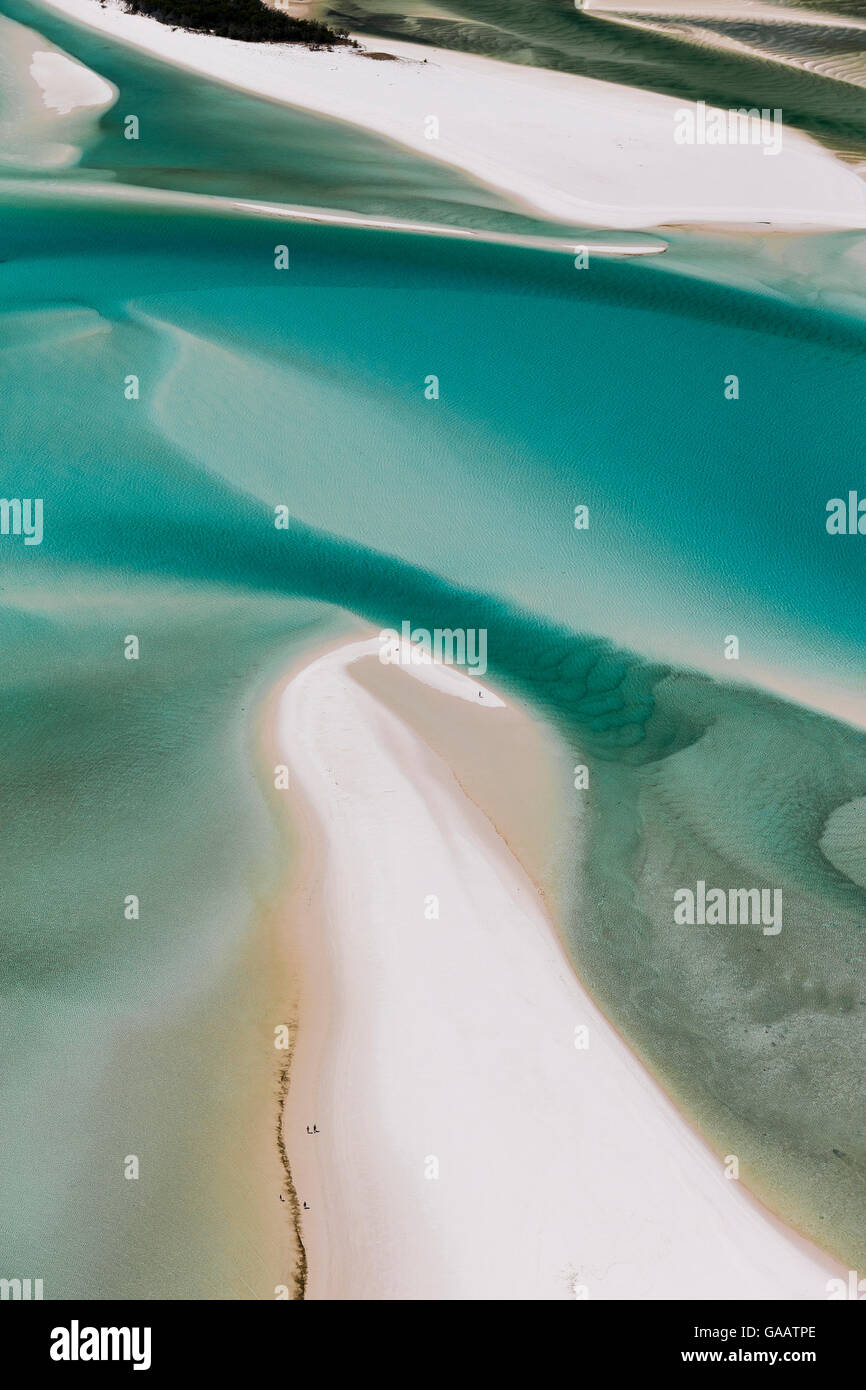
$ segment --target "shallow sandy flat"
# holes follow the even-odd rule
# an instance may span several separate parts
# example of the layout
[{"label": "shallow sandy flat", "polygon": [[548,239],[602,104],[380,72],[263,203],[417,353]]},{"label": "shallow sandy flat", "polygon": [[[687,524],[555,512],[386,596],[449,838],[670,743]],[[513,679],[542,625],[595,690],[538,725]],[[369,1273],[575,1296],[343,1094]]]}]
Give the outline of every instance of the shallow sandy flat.
[{"label": "shallow sandy flat", "polygon": [[[311,1299],[481,1299],[824,1297],[836,1264],[778,1224],[723,1172],[723,1164],[694,1132],[607,1023],[574,976],[534,886],[480,810],[464,795],[444,761],[351,676],[351,662],[376,650],[376,640],[342,646],[313,661],[288,682],[278,708],[279,753],[291,768],[293,801],[303,802],[315,850],[295,907],[306,971],[285,1135],[302,1212]],[[499,709],[476,708],[479,741]],[[411,673],[388,667],[393,681],[411,680]],[[582,1028],[588,1029],[588,1048],[574,1046]]]}]

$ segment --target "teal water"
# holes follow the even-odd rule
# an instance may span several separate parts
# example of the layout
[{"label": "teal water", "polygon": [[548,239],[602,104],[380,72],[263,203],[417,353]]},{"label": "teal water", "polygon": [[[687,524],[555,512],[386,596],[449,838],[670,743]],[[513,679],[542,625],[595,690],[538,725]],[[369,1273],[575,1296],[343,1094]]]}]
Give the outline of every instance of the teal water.
[{"label": "teal water", "polygon": [[[864,1059],[866,900],[856,857],[824,830],[836,809],[866,794],[866,734],[730,677],[857,699],[862,688],[862,538],[827,535],[825,502],[860,485],[866,321],[860,312],[862,239],[851,235],[796,239],[800,279],[785,254],[743,246],[738,285],[729,248],[676,237],[666,265],[598,261],[579,275],[567,254],[344,227],[320,227],[161,200],[158,188],[257,195],[349,207],[376,182],[370,167],[342,183],[341,127],[248,100],[124,52],[19,0],[1,0],[0,12],[33,26],[118,85],[122,99],[91,133],[80,165],[36,183],[23,166],[0,185],[0,357],[4,496],[44,498],[43,544],[2,537],[3,763],[0,889],[4,1161],[0,1183],[4,1265],[46,1280],[46,1297],[270,1297],[298,1258],[267,1145],[274,1088],[273,1028],[288,1007],[267,930],[285,858],[255,740],[256,711],[279,671],[305,646],[356,622],[487,628],[491,678],[557,726],[571,748],[562,787],[579,759],[592,768],[587,844],[558,887],[572,908],[564,928],[575,963],[608,1013],[721,1153],[737,1152],[750,1185],[822,1244],[862,1263],[864,1140],[858,1095]],[[787,905],[784,932],[687,935],[672,925],[672,891],[699,878],[721,885],[781,884]],[[370,139],[366,146],[383,181],[379,208],[510,218],[461,181]],[[122,166],[116,112],[147,99],[165,116],[146,176]],[[283,164],[246,162],[259,138],[270,153],[288,129],[298,138]],[[142,1152],[143,1179],[123,1181],[123,1157]],[[273,1186],[271,1206],[256,1205],[251,1173]],[[124,896],[141,893],[141,923],[124,921]],[[140,635],[140,661],[122,659],[128,633]],[[292,269],[274,270],[274,246],[286,242]],[[722,656],[730,633],[740,637],[739,665]],[[237,1137],[264,1117],[260,1147]],[[293,516],[287,533],[272,524],[279,503]],[[724,377],[739,376],[740,399],[725,400]],[[572,524],[579,503],[591,508],[587,532]],[[439,376],[439,400],[424,398],[429,373]]]}]

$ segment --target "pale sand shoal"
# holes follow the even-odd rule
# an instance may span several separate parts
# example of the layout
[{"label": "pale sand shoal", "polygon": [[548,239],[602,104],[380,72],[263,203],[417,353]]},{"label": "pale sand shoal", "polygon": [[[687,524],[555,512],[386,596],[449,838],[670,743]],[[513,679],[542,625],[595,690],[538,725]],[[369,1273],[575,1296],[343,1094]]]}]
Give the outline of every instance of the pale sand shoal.
[{"label": "pale sand shoal", "polygon": [[[303,804],[312,853],[293,910],[306,972],[284,1134],[299,1198],[312,1299],[568,1299],[699,1298],[825,1298],[827,1279],[844,1274],[836,1263],[777,1222],[745,1192],[652,1080],[588,997],[570,966],[531,880],[431,747],[352,677],[351,663],[378,650],[376,639],[341,646],[314,660],[290,679],[280,699],[277,727],[279,757],[291,767],[293,805]],[[478,701],[478,747],[502,708]],[[575,1028],[589,1028],[589,1048],[575,1048]],[[438,896],[439,918],[424,915],[431,894]],[[392,680],[407,681],[413,671],[388,667]]]},{"label": "pale sand shoal", "polygon": [[91,134],[97,118],[117,99],[117,90],[101,76],[49,44],[34,30],[0,15],[0,167],[52,170],[71,166],[81,158],[83,140]]},{"label": "pale sand shoal", "polygon": [[33,52],[29,70],[30,75],[41,90],[44,106],[60,115],[68,115],[78,109],[103,108],[113,104],[117,94],[113,86],[89,68],[75,61],[59,51],[39,49]]}]

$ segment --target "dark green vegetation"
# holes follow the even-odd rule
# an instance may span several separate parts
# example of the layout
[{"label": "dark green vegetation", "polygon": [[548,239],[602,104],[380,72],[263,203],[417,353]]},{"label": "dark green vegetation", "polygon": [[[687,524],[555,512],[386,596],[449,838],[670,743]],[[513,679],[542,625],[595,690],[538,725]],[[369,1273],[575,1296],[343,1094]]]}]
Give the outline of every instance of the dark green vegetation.
[{"label": "dark green vegetation", "polygon": [[336,31],[319,22],[294,17],[270,8],[259,0],[122,0],[127,12],[149,16],[169,26],[251,42],[296,43],[319,47],[348,43],[345,31]]}]

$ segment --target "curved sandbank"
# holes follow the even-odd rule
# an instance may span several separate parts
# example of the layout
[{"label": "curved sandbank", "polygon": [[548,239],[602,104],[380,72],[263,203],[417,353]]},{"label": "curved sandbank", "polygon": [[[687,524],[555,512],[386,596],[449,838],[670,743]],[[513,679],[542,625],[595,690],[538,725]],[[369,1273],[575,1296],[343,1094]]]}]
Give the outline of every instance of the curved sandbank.
[{"label": "curved sandbank", "polygon": [[[531,880],[440,756],[352,676],[353,663],[379,650],[376,638],[329,650],[291,677],[280,698],[277,725],[278,757],[290,767],[292,801],[303,805],[311,843],[310,864],[293,913],[306,969],[284,1136],[298,1190],[312,1299],[501,1299],[774,1298],[825,1299],[828,1278],[844,1275],[834,1261],[777,1222],[742,1189],[630,1052],[578,982]],[[387,679],[397,682],[417,675],[473,702],[480,748],[503,708],[494,695],[455,670],[386,666]]]},{"label": "curved sandbank", "polygon": [[83,143],[91,134],[98,119],[115,101],[118,93],[110,82],[47,42],[37,31],[0,15],[0,147],[0,167],[54,170],[72,166],[81,158]]},{"label": "curved sandbank", "polygon": [[760,144],[678,144],[674,137],[681,111],[696,113],[695,104],[611,83],[392,40],[368,40],[372,53],[389,53],[395,61],[371,61],[367,48],[314,51],[298,45],[265,45],[170,29],[156,20],[91,0],[42,0],[55,10],[156,56],[268,98],[357,124],[427,157],[441,160],[508,195],[519,207],[546,218],[580,225],[640,229],[675,223],[853,228],[866,227],[866,188],[854,172],[800,132],[784,127],[781,148],[771,155]]}]

